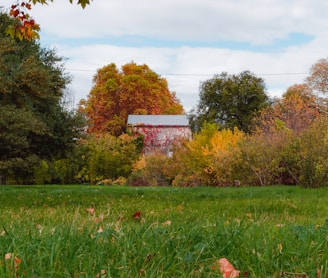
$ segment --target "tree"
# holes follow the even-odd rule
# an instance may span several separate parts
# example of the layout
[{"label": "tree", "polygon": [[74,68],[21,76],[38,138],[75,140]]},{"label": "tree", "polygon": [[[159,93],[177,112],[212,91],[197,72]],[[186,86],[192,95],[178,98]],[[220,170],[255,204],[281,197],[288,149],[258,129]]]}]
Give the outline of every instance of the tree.
[{"label": "tree", "polygon": [[319,61],[312,66],[310,71],[310,75],[306,80],[309,86],[313,89],[321,93],[328,93],[328,60],[326,59],[320,59]]},{"label": "tree", "polygon": [[268,98],[265,92],[265,88],[264,81],[260,78],[256,77],[248,71],[245,71],[238,75],[229,75],[225,72],[215,76],[213,78],[202,83],[200,90],[200,100],[196,108],[191,113],[190,120],[192,129],[195,131],[199,131],[204,122],[217,123],[223,128],[233,129],[235,127],[247,133],[250,131],[250,126],[252,118],[263,108],[268,104]]},{"label": "tree", "polygon": [[[205,123],[199,132],[194,134],[193,140],[181,142],[181,144],[177,145],[172,157],[166,165],[168,175],[172,181],[173,185],[180,186],[234,186],[234,180],[239,180],[240,163],[238,165],[240,152],[239,145],[245,135],[235,127],[233,130],[227,129],[218,130],[219,128],[217,124],[211,124]],[[235,167],[238,163],[237,171]]]},{"label": "tree", "polygon": [[80,102],[80,110],[86,117],[89,122],[88,129],[88,133],[104,133],[108,132],[114,135],[118,135],[125,131],[126,122],[129,114],[183,114],[183,108],[176,97],[175,93],[169,92],[167,81],[155,73],[146,65],[138,65],[133,62],[122,66],[121,71],[118,70],[115,64],[110,64],[98,70],[93,80],[94,84],[87,99]]},{"label": "tree", "polygon": [[[70,78],[64,71],[63,59],[52,50],[42,49],[36,42],[13,40],[3,35],[5,32],[0,32],[0,109],[1,113],[0,128],[0,175],[6,176],[14,182],[33,182],[33,167],[43,159],[47,160],[62,157],[74,146],[76,138],[80,137],[81,118],[71,111],[66,110],[61,105],[61,100]],[[0,31],[4,31],[14,21],[4,14],[0,14]]]},{"label": "tree", "polygon": [[298,164],[300,168],[300,182],[303,187],[308,187],[312,188],[323,187],[328,186],[328,169],[327,165],[328,149],[328,119],[327,115],[322,115],[315,120],[315,122],[300,136],[299,159]]},{"label": "tree", "polygon": [[[85,179],[92,184],[94,184],[102,180],[109,179],[114,180],[120,177],[127,177],[131,173],[133,164],[137,160],[141,153],[141,149],[140,139],[131,135],[123,134],[117,137],[107,134],[100,136],[97,135],[93,136],[92,135],[86,140],[82,140],[80,147],[86,147],[85,153],[83,154],[83,158],[85,161],[85,166],[81,172],[85,173]],[[83,174],[80,174],[81,178],[83,178]]]},{"label": "tree", "polygon": [[242,151],[244,159],[258,179],[260,185],[277,183],[288,184],[300,184],[300,161],[299,156],[300,150],[299,137],[310,128],[319,116],[319,112],[317,104],[317,97],[312,93],[312,89],[306,84],[297,84],[288,88],[281,99],[277,99],[272,105],[262,110],[260,114],[254,121],[256,126],[252,134],[242,147]]},{"label": "tree", "polygon": [[[53,0],[27,0],[25,1],[17,1],[11,6],[9,14],[12,18],[17,19],[13,23],[7,27],[6,32],[9,35],[13,38],[19,38],[20,40],[27,39],[27,40],[38,39],[39,37],[40,26],[36,23],[34,19],[30,17],[29,12],[32,8],[32,4],[34,5],[38,3],[43,4],[49,4],[49,2],[53,2]],[[77,3],[79,5],[83,8],[90,4],[90,0],[78,0]],[[68,0],[72,4],[74,0]]]},{"label": "tree", "polygon": [[256,127],[265,131],[268,135],[273,129],[271,128],[280,125],[292,131],[296,134],[298,134],[305,129],[308,128],[319,115],[316,96],[312,92],[311,88],[304,84],[297,84],[288,88],[286,92],[283,95],[281,99],[277,99],[272,105],[262,110],[260,114],[256,119]]}]

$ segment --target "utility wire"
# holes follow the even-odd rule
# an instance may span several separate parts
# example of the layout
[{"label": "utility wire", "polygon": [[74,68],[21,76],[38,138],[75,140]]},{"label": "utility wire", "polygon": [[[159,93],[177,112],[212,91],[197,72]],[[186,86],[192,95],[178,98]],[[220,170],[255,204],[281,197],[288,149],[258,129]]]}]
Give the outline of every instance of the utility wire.
[{"label": "utility wire", "polygon": [[[158,75],[167,76],[215,76],[216,74],[195,73],[194,73],[164,73]],[[259,73],[254,75],[261,76],[283,76],[300,75],[306,75],[309,73],[297,72],[289,72],[291,73],[286,72],[288,73]],[[95,70],[87,69],[68,69],[66,70],[71,71],[90,72],[95,72]]]}]

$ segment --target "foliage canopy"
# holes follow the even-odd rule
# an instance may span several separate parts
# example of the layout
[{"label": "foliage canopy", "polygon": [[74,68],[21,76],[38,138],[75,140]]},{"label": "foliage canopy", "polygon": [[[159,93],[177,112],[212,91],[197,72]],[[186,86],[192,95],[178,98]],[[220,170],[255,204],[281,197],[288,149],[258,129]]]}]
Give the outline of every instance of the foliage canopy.
[{"label": "foliage canopy", "polygon": [[268,104],[268,97],[265,92],[265,88],[264,81],[247,71],[245,71],[238,75],[230,75],[224,72],[203,83],[200,88],[200,100],[196,108],[191,113],[191,126],[194,131],[199,131],[204,122],[216,123],[220,125],[221,128],[233,129],[235,127],[247,133],[250,131],[250,126],[252,118],[263,108]]},{"label": "foliage canopy", "polygon": [[100,133],[109,132],[114,135],[119,135],[125,131],[126,122],[129,114],[150,114],[154,115],[161,114],[183,114],[183,108],[176,96],[175,93],[169,91],[167,81],[154,72],[146,65],[138,65],[132,62],[122,66],[120,71],[114,63],[110,64],[98,70],[93,80],[94,84],[87,99],[80,102],[80,111],[83,112],[89,121],[88,132],[93,133]]},{"label": "foliage canopy", "polygon": [[[31,41],[29,40],[39,39],[39,35],[40,27],[35,21],[29,14],[29,12],[32,8],[32,4],[34,5],[38,3],[42,4],[49,4],[49,2],[53,2],[53,0],[31,0],[21,1],[17,0],[14,5],[12,3],[9,14],[11,17],[15,19],[8,27],[7,25],[6,33],[13,38],[17,38],[21,40],[25,39]],[[83,8],[90,4],[90,0],[78,0],[77,3],[79,5]],[[72,4],[74,0],[68,0]]]},{"label": "foliage canopy", "polygon": [[[64,71],[63,58],[58,56],[53,50],[44,49],[34,42],[14,40],[7,37],[1,32],[0,37],[0,109],[1,113],[0,128],[0,174],[24,182],[30,182],[33,166],[38,164],[40,159],[50,159],[64,156],[68,150],[74,146],[75,139],[80,136],[81,118],[66,109],[60,104],[70,78]],[[0,30],[3,31],[14,21],[4,14],[0,14],[1,23]]]},{"label": "foliage canopy", "polygon": [[317,91],[321,93],[328,93],[328,59],[320,59],[312,66],[310,71],[310,75],[306,80],[310,87]]}]

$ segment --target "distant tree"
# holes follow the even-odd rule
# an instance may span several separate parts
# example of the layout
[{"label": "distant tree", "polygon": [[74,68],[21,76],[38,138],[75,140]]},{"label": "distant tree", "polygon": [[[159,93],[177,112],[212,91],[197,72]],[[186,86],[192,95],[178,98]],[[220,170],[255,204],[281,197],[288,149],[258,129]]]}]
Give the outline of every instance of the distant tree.
[{"label": "distant tree", "polygon": [[86,140],[82,141],[80,147],[86,147],[85,151],[82,157],[85,161],[85,165],[77,176],[81,179],[94,184],[102,180],[108,179],[115,180],[121,176],[127,178],[131,172],[134,162],[137,160],[141,153],[142,145],[139,138],[132,135],[123,134],[120,136],[116,137],[109,134],[100,135],[92,135]]},{"label": "distant tree", "polygon": [[271,106],[261,111],[260,115],[256,119],[256,124],[257,128],[261,129],[268,134],[270,133],[273,127],[277,127],[279,126],[290,130],[297,134],[309,127],[319,115],[319,112],[317,102],[317,97],[312,93],[312,89],[306,84],[297,84],[288,88],[286,92],[283,95],[281,99],[277,99]]},{"label": "distant tree", "polygon": [[[9,35],[13,38],[17,38],[21,40],[25,39],[30,40],[34,39],[38,39],[39,37],[40,26],[36,23],[34,19],[30,17],[29,12],[32,8],[32,4],[34,5],[38,3],[43,4],[49,4],[49,2],[53,2],[53,0],[31,0],[21,1],[17,0],[11,6],[9,14],[12,18],[16,19],[12,24],[7,27],[6,32]],[[90,0],[78,0],[77,3],[79,5],[83,8],[90,4]],[[72,4],[74,0],[68,0]]]},{"label": "distant tree", "polygon": [[326,59],[321,59],[315,63],[311,68],[310,73],[310,75],[306,80],[309,86],[314,90],[324,94],[328,93],[328,60]]},{"label": "distant tree", "polygon": [[230,75],[225,72],[215,76],[213,78],[202,83],[200,90],[200,100],[196,108],[191,113],[190,118],[191,126],[194,131],[199,131],[204,122],[215,123],[219,124],[221,128],[233,129],[235,127],[247,133],[250,131],[250,126],[252,118],[263,108],[268,104],[268,97],[265,92],[265,88],[264,81],[247,71],[245,71],[238,75]]},{"label": "distant tree", "polygon": [[288,88],[281,98],[276,100],[272,105],[262,110],[260,114],[256,119],[255,129],[252,134],[241,148],[245,160],[254,174],[258,177],[259,184],[300,184],[300,162],[303,155],[303,151],[300,147],[299,139],[303,133],[308,131],[320,115],[317,104],[317,97],[312,93],[312,89],[306,84],[297,84]]},{"label": "distant tree", "polygon": [[98,70],[93,80],[94,84],[87,99],[80,102],[80,110],[86,117],[89,122],[88,129],[88,133],[104,133],[108,132],[114,135],[118,135],[124,132],[128,115],[131,114],[183,114],[183,108],[175,94],[169,91],[167,81],[154,72],[146,65],[138,65],[134,63],[123,65],[120,72],[114,64],[110,64]]},{"label": "distant tree", "polygon": [[328,128],[328,117],[325,115],[320,115],[314,122],[300,137],[300,145],[299,147],[300,151],[299,160],[297,165],[301,168],[299,169],[300,177],[300,182],[303,187],[317,188],[318,187],[328,187],[328,168],[327,166],[328,148],[327,132]]},{"label": "distant tree", "polygon": [[[36,42],[13,40],[4,35],[4,32],[0,32],[0,110],[1,114],[0,125],[0,175],[11,177],[17,182],[32,182],[33,166],[37,165],[41,159],[50,159],[62,157],[74,146],[76,138],[80,137],[81,118],[71,111],[66,110],[61,104],[61,100],[64,95],[64,91],[70,80],[64,70],[63,59],[52,50],[42,49]],[[0,31],[4,31],[6,27],[13,22],[6,14],[0,14]]]},{"label": "distant tree", "polygon": [[[172,156],[166,164],[162,163],[166,167],[165,171],[167,176],[172,180],[172,184],[176,186],[234,186],[234,180],[239,180],[239,173],[241,168],[238,162],[240,153],[239,144],[246,135],[235,127],[233,130],[227,129],[218,130],[219,126],[216,124],[211,124],[205,123],[199,132],[194,134],[193,140],[182,141],[178,146],[177,144]],[[234,167],[238,164],[238,168]]]}]

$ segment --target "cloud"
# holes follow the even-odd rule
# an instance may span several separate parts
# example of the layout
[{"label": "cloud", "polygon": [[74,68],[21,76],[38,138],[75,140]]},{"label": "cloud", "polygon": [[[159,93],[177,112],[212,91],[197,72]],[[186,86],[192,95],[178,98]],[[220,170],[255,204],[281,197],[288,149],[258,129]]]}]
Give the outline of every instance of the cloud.
[{"label": "cloud", "polygon": [[[41,26],[41,45],[55,47],[60,55],[68,58],[66,68],[74,77],[71,87],[77,103],[81,98],[86,98],[92,86],[92,79],[98,68],[113,62],[119,67],[132,61],[141,64],[146,64],[153,70],[168,80],[170,90],[175,91],[187,111],[197,104],[200,83],[224,71],[230,74],[238,74],[244,70],[248,70],[263,78],[270,96],[279,96],[291,85],[303,82],[310,68],[318,59],[327,57],[328,38],[326,28],[328,24],[328,2],[316,0],[311,1],[305,0],[224,0],[220,1],[208,0],[159,0],[155,1],[145,0],[95,0],[84,10],[74,5],[70,5],[68,0],[56,0],[47,6],[36,5],[31,11],[32,15]],[[15,1],[11,0],[3,0],[2,5],[8,7]]]},{"label": "cloud", "polygon": [[[36,6],[32,12],[47,32],[63,38],[98,38],[106,36],[112,37],[127,36],[137,36],[157,38],[161,40],[178,41],[224,41],[247,42],[253,44],[269,44],[278,39],[286,39],[291,32],[312,34],[316,31],[312,27],[320,27],[322,16],[322,11],[327,9],[327,5],[322,1],[302,1],[268,0],[264,1],[252,0],[248,1],[236,0],[232,1],[228,0],[219,1],[207,0],[200,1],[192,0],[159,0],[155,2],[148,0],[98,0],[93,2],[84,10],[72,5],[68,5],[67,1],[56,1],[48,6]],[[307,25],[311,22],[311,28]]]},{"label": "cloud", "polygon": [[153,70],[168,80],[170,90],[175,91],[187,111],[197,104],[199,91],[200,82],[204,81],[222,72],[227,72],[231,74],[238,74],[244,70],[248,70],[263,78],[268,88],[268,93],[273,96],[281,95],[288,87],[296,83],[302,83],[314,59],[306,60],[300,58],[302,51],[291,48],[286,50],[286,52],[277,54],[257,53],[249,51],[236,51],[227,49],[199,48],[184,47],[176,48],[145,48],[121,47],[106,45],[92,45],[88,46],[72,48],[60,48],[60,52],[71,58],[67,62],[68,71],[72,72],[75,78],[73,85],[75,95],[77,99],[86,97],[91,87],[91,80],[97,69],[110,63],[114,63],[119,67],[124,64],[134,61],[138,64],[146,64]]}]

